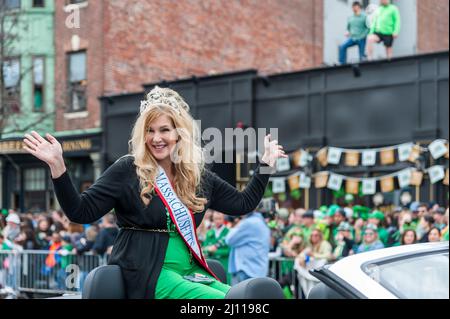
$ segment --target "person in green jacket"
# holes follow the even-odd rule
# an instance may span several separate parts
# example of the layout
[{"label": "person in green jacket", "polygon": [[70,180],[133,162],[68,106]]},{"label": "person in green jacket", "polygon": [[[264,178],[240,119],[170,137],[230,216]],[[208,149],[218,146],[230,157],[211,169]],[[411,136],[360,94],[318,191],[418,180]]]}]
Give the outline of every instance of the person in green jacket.
[{"label": "person in green jacket", "polygon": [[378,210],[374,210],[368,217],[368,223],[377,226],[377,229],[378,237],[385,247],[386,247],[388,243],[389,235],[387,231],[382,225],[382,223],[385,219],[385,217],[384,213]]},{"label": "person in green jacket", "polygon": [[374,44],[377,43],[383,42],[386,49],[386,54],[388,59],[391,59],[393,55],[393,47],[394,39],[396,39],[400,33],[401,21],[399,9],[394,5],[390,3],[390,0],[380,0],[380,6],[374,14],[370,31],[367,42],[367,53],[369,61],[373,59]]},{"label": "person in green jacket", "polygon": [[230,285],[231,281],[231,276],[228,272],[228,259],[230,250],[229,246],[225,242],[225,238],[229,232],[229,228],[225,226],[224,222],[225,220],[224,216],[221,212],[213,211],[213,228],[208,231],[206,235],[205,241],[203,243],[203,249],[205,257],[217,260],[223,265],[227,274],[227,281]]}]

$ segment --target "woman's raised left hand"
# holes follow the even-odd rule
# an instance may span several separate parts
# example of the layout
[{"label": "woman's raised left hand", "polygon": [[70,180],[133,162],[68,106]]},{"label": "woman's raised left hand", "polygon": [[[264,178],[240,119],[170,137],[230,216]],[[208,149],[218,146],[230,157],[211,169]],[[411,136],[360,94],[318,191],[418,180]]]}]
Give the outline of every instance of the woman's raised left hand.
[{"label": "woman's raised left hand", "polygon": [[265,163],[271,167],[274,168],[277,160],[280,158],[288,158],[288,155],[286,155],[283,146],[279,145],[277,140],[275,140],[271,141],[271,136],[270,134],[265,137],[264,144],[265,151],[263,156],[260,160]]}]

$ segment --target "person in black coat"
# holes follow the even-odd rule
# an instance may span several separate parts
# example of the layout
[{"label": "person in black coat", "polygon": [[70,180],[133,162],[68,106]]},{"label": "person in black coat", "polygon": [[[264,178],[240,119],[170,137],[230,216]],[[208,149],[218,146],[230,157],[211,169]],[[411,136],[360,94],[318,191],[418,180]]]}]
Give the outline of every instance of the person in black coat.
[{"label": "person in black coat", "polygon": [[92,249],[95,253],[99,255],[103,255],[106,253],[110,253],[110,250],[114,243],[119,231],[115,223],[115,217],[113,213],[109,213],[103,217],[100,231],[96,239]]},{"label": "person in black coat", "polygon": [[[195,229],[202,221],[205,210],[209,208],[231,215],[243,215],[253,211],[260,201],[270,176],[269,172],[279,158],[287,156],[276,140],[272,141],[270,135],[265,137],[263,154],[258,167],[244,191],[239,191],[206,168],[200,143],[194,137],[198,136],[198,129],[189,112],[189,107],[174,90],[155,87],[141,104],[140,114],[134,126],[130,143],[130,154],[121,158],[108,168],[92,186],[81,194],[76,191],[65,167],[61,145],[50,133],[44,138],[34,131],[24,136],[25,150],[49,165],[56,195],[63,210],[71,221],[83,224],[92,223],[113,209],[117,215],[117,223],[120,229],[108,263],[121,266],[124,278],[127,298],[223,298],[227,287],[218,285],[199,250]],[[164,286],[168,281],[177,283],[169,287]],[[174,254],[173,247],[183,248]],[[157,280],[164,275],[165,281]],[[179,255],[179,260],[171,258]],[[184,248],[178,245],[184,242]],[[192,268],[195,272],[186,271]]]}]

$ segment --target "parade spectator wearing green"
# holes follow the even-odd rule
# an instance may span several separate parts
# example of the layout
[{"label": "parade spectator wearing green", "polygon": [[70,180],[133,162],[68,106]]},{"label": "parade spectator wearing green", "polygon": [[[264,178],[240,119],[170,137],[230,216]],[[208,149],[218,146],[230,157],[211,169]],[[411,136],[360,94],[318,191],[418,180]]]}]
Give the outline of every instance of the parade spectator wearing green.
[{"label": "parade spectator wearing green", "polygon": [[228,262],[230,250],[229,246],[225,242],[225,238],[229,232],[229,228],[224,225],[225,218],[223,214],[214,210],[212,215],[214,227],[207,232],[205,240],[203,243],[203,250],[208,257],[219,261],[223,266],[227,274],[227,280],[230,285],[231,282],[231,276],[228,272]]},{"label": "parade spectator wearing green", "polygon": [[399,9],[394,5],[390,3],[390,0],[381,0],[380,6],[375,13],[375,16],[373,20],[368,38],[367,52],[369,60],[373,60],[373,48],[375,43],[383,42],[386,49],[386,54],[388,59],[391,59],[393,55],[393,50],[392,48],[394,40],[399,36],[401,25],[401,19]]},{"label": "parade spectator wearing green", "polygon": [[354,254],[353,248],[356,242],[353,240],[352,229],[351,225],[347,222],[344,221],[340,223],[337,229],[338,233],[336,237],[336,246],[333,252],[333,256],[335,260],[339,260],[350,255]]},{"label": "parade spectator wearing green", "polygon": [[361,253],[365,252],[384,248],[383,244],[378,238],[377,226],[372,224],[368,224],[365,228],[363,234],[363,240],[361,244],[357,249],[356,253]]},{"label": "parade spectator wearing green", "polygon": [[313,230],[317,228],[314,219],[314,214],[312,210],[307,210],[302,216],[302,223],[301,227],[303,235],[304,242],[309,242]]},{"label": "parade spectator wearing green", "polygon": [[378,226],[377,227],[378,238],[380,239],[384,246],[387,246],[389,235],[387,231],[383,226],[382,228],[382,223],[385,219],[384,213],[378,210],[374,210],[368,217],[368,221],[370,225],[371,224]]}]

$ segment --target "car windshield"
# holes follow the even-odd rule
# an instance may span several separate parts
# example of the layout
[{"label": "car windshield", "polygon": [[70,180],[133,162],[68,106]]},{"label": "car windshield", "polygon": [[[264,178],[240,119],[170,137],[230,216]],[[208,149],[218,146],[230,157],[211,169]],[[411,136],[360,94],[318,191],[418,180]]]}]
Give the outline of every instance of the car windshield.
[{"label": "car windshield", "polygon": [[386,261],[378,263],[372,263],[363,267],[363,269],[371,278],[379,283],[399,298],[414,299],[449,299],[449,252],[437,254],[410,256],[390,262]]}]

